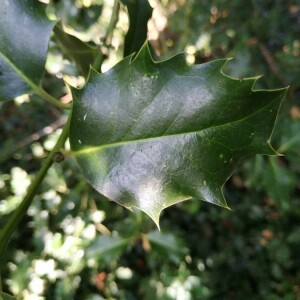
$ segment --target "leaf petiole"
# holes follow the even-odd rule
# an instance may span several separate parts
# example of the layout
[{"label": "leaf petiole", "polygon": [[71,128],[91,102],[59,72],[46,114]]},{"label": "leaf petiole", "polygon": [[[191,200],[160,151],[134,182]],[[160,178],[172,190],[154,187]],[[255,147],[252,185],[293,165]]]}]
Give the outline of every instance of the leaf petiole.
[{"label": "leaf petiole", "polygon": [[70,109],[72,105],[62,103],[58,100],[46,92],[42,87],[35,83],[25,74],[21,71],[6,57],[0,52],[0,58],[4,60],[18,75],[24,82],[28,84],[34,93],[38,95],[45,100],[61,109]]},{"label": "leaf petiole", "polygon": [[69,104],[65,104],[59,101],[55,98],[49,94],[43,89],[39,87],[34,86],[32,85],[33,90],[35,94],[36,94],[45,100],[61,109],[71,109],[71,105]]}]

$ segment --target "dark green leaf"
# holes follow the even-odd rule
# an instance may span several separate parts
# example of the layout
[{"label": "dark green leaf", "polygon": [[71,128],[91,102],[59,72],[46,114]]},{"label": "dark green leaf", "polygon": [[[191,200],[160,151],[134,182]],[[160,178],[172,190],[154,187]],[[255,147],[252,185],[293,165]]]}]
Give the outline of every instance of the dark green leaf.
[{"label": "dark green leaf", "polygon": [[48,20],[45,14],[43,4],[35,0],[5,0],[1,2],[0,11],[0,100],[9,100],[24,93],[28,93],[33,90],[37,89],[44,74],[44,68],[50,36],[54,23]]},{"label": "dark green leaf", "polygon": [[87,250],[86,254],[88,259],[89,258],[95,258],[107,260],[110,260],[119,255],[125,248],[128,244],[128,240],[117,236],[100,236],[95,240]]},{"label": "dark green leaf", "polygon": [[127,6],[129,17],[129,29],[126,35],[125,39],[124,52],[124,56],[127,56],[135,52],[139,51],[147,37],[147,24],[152,15],[152,8],[149,4],[148,0],[121,0],[121,2]]},{"label": "dark green leaf", "polygon": [[87,76],[91,65],[92,65],[96,58],[99,52],[97,48],[85,43],[76,37],[65,32],[62,28],[60,22],[55,26],[54,30],[56,41],[62,52],[65,57],[71,61],[74,61],[78,69],[79,73],[85,77]]},{"label": "dark green leaf", "polygon": [[12,296],[5,293],[0,292],[0,300],[15,300],[16,298]]},{"label": "dark green leaf", "polygon": [[91,1],[94,2],[98,2],[96,5],[92,4],[87,7],[87,6],[79,4],[78,0],[65,0],[61,1],[51,1],[51,3],[55,9],[55,15],[61,20],[63,24],[71,27],[77,31],[84,32],[88,31],[89,27],[96,23],[102,12],[103,4],[99,4],[103,1]]},{"label": "dark green leaf", "polygon": [[269,195],[274,201],[280,209],[285,210],[289,209],[291,204],[291,195],[296,185],[296,179],[293,173],[288,171],[285,167],[280,165],[278,160],[274,157],[270,157],[270,163],[266,167],[262,174],[263,174],[262,183]]},{"label": "dark green leaf", "polygon": [[245,183],[248,188],[253,189],[260,191],[263,191],[273,200],[276,205],[278,210],[285,211],[291,208],[292,204],[292,196],[294,191],[296,187],[297,181],[294,173],[289,171],[283,160],[277,157],[269,157],[269,160],[265,160],[262,156],[257,155],[254,161],[248,161],[248,163],[244,165],[245,170],[249,174]]},{"label": "dark green leaf", "polygon": [[91,73],[87,85],[81,90],[73,90],[74,105],[70,133],[71,147],[86,178],[95,189],[108,198],[128,208],[136,207],[146,212],[158,225],[159,215],[163,209],[178,202],[192,198],[204,200],[227,208],[222,192],[222,187],[242,156],[258,153],[276,154],[269,142],[273,127],[285,89],[270,91],[252,91],[256,78],[236,80],[222,74],[221,69],[227,60],[219,60],[200,65],[190,66],[186,64],[185,57],[181,54],[161,63],[154,62],[146,44],[132,62],[129,56],[105,74]]},{"label": "dark green leaf", "polygon": [[173,253],[178,254],[186,254],[187,252],[187,248],[183,246],[181,242],[178,238],[178,237],[172,234],[168,233],[163,233],[158,231],[154,231],[147,234],[147,237],[151,245],[169,254],[169,255]]}]

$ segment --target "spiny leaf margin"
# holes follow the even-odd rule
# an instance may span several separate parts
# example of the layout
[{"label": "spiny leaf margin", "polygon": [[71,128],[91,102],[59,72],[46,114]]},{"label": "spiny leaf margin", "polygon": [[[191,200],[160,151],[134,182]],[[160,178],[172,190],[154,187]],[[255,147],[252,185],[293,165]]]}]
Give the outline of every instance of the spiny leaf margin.
[{"label": "spiny leaf margin", "polygon": [[[159,227],[159,216],[163,209],[178,202],[193,198],[198,198],[228,208],[222,190],[225,183],[230,176],[238,162],[243,156],[258,153],[263,154],[276,155],[276,151],[270,146],[270,139],[282,99],[287,89],[269,90],[252,90],[258,77],[243,79],[235,79],[224,74],[222,70],[229,59],[219,60],[200,65],[188,66],[182,53],[162,62],[153,61],[147,42],[133,60],[130,55],[106,73],[100,75],[92,69],[86,86],[80,90],[72,89],[74,104],[70,133],[71,147],[87,180],[96,190],[108,198],[128,208],[136,207],[149,215]],[[205,150],[207,155],[214,151],[215,146],[222,143],[223,149],[218,156],[208,160],[213,167],[212,177],[216,177],[214,183],[212,178],[208,181],[200,176],[201,180],[195,181],[196,176],[190,176],[191,186],[195,187],[197,183],[202,191],[186,193],[186,189],[190,189],[187,184],[183,187],[180,182],[183,178],[171,176],[179,188],[172,186],[169,191],[165,191],[164,198],[168,193],[168,198],[153,204],[150,200],[154,199],[153,188],[162,189],[157,184],[158,174],[154,172],[154,181],[152,185],[152,194],[148,195],[148,201],[132,199],[132,190],[118,191],[112,191],[120,187],[120,182],[114,187],[111,180],[114,176],[110,173],[115,168],[126,176],[126,168],[132,168],[132,157],[138,152],[150,153],[149,147],[161,137],[153,136],[146,125],[156,126],[159,119],[151,118],[148,124],[132,118],[136,123],[133,129],[137,129],[138,122],[143,123],[138,127],[144,129],[143,137],[133,132],[132,124],[124,131],[128,133],[120,137],[107,134],[107,123],[112,120],[108,116],[117,112],[120,107],[111,101],[123,104],[114,98],[112,84],[107,88],[108,83],[116,83],[121,73],[120,84],[122,92],[130,90],[131,81],[124,83],[132,74],[132,70],[138,74],[135,78],[141,85],[144,78],[150,78],[153,86],[155,80],[165,80],[159,76],[163,69],[187,72],[192,74],[191,78],[198,76],[199,83],[207,80],[206,84],[211,85],[211,92],[216,89],[220,93],[225,92],[216,85],[226,82],[234,88],[229,92],[238,94],[239,89],[243,92],[249,103],[245,103],[235,100],[239,106],[234,108],[238,113],[238,117],[226,123],[217,109],[211,111],[216,115],[210,115],[210,120],[201,121],[197,131],[170,132],[170,125],[167,131],[169,136],[163,136],[169,143],[181,148],[176,155],[186,155],[187,151],[186,147],[181,144],[182,138],[192,133],[198,138],[205,140],[207,145],[195,147],[190,155],[195,158],[198,150]],[[244,138],[244,144],[235,141],[236,145],[227,151],[225,145],[238,136],[242,138],[238,130],[240,122],[246,129],[248,120],[254,123],[246,130],[248,138],[255,141],[249,146]],[[164,174],[171,170],[160,156],[155,167],[162,173],[161,165],[168,169]],[[86,114],[94,114],[96,121],[86,125]],[[151,174],[136,165],[143,177],[149,179]],[[226,166],[218,170],[215,161],[224,158],[223,162]],[[93,89],[97,89],[97,85],[102,85],[99,91],[103,95],[93,94]],[[96,132],[99,137],[89,138],[89,130]],[[179,163],[178,170],[187,164],[188,159]],[[120,154],[123,150],[122,164],[117,165],[114,161],[120,162]],[[219,141],[213,146],[211,135]],[[172,155],[168,155],[168,163],[173,163]],[[120,117],[114,117],[116,122],[122,121]],[[127,96],[131,101],[135,100],[131,93],[131,98]],[[101,97],[102,104],[96,99]],[[99,169],[93,170],[98,163]],[[226,113],[232,113],[227,107]],[[190,122],[188,127],[196,125]],[[173,79],[168,78],[167,84]],[[146,92],[151,92],[148,86]],[[127,175],[133,175],[131,170]],[[108,183],[109,189],[104,188]],[[194,171],[191,175],[198,175]],[[253,105],[250,100],[255,100]],[[130,101],[125,104],[130,106]],[[226,151],[226,156],[221,152]],[[163,75],[168,76],[165,71]],[[199,163],[201,158],[197,157]],[[198,71],[202,76],[197,75]]]}]

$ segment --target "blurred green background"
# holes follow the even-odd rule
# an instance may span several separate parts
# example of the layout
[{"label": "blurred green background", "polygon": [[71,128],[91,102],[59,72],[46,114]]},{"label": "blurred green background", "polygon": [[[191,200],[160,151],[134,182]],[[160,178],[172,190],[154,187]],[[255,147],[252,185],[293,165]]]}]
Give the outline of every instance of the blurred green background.
[{"label": "blurred green background", "polygon": [[[148,25],[151,43],[159,59],[165,59],[181,51],[186,51],[188,63],[202,63],[218,58],[235,57],[222,71],[234,77],[246,77],[265,74],[255,85],[255,89],[290,87],[284,102],[273,134],[272,143],[285,156],[273,157],[258,156],[246,158],[224,187],[224,192],[232,211],[194,200],[181,203],[164,211],[161,218],[161,233],[149,218],[139,211],[133,213],[101,197],[84,181],[74,160],[70,157],[51,168],[26,216],[12,238],[2,266],[4,270],[3,282],[5,291],[26,300],[45,299],[63,300],[138,299],[174,299],[178,300],[201,299],[300,299],[300,78],[300,0],[151,0],[153,16]],[[24,96],[0,105],[1,135],[0,170],[0,228],[6,223],[10,214],[20,203],[34,175],[40,167],[42,160],[53,147],[66,117],[62,112],[35,96]],[[110,17],[113,1],[105,0],[47,0],[47,13],[50,19],[59,18],[70,32],[85,41],[100,44]],[[50,44],[44,87],[47,91],[66,102],[71,98],[62,80],[80,87],[85,81],[74,63],[64,58],[54,37]],[[103,50],[106,56],[101,70],[107,70],[122,58],[124,39],[128,26],[127,10],[122,6],[110,46]]]}]

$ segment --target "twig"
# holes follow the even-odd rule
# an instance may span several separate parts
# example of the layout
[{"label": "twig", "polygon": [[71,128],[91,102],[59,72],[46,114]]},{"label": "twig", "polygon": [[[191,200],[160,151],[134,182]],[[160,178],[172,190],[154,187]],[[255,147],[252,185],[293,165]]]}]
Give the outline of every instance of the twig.
[{"label": "twig", "polygon": [[95,70],[99,70],[101,66],[103,61],[108,53],[108,49],[110,48],[114,29],[118,20],[118,18],[120,6],[119,0],[114,0],[114,2],[110,19],[109,24],[107,28],[105,36],[101,39],[102,43],[102,47],[101,52],[97,56],[94,61],[92,66]]},{"label": "twig", "polygon": [[3,229],[0,233],[0,261],[3,256],[11,236],[27,211],[27,210],[31,204],[33,199],[36,194],[41,183],[46,175],[48,170],[52,165],[54,161],[54,157],[56,153],[63,147],[66,140],[68,136],[71,117],[71,113],[67,122],[64,127],[63,131],[53,149],[48,156],[44,162],[41,168],[29,187],[26,195],[19,206],[14,212],[12,216],[11,216]]},{"label": "twig", "polygon": [[113,31],[118,20],[118,17],[120,5],[118,0],[115,0],[113,5],[112,12],[110,20],[106,33],[105,37],[103,39],[103,44],[106,46],[110,46],[113,33]]},{"label": "twig", "polygon": [[259,42],[259,47],[264,58],[266,62],[275,76],[280,80],[282,84],[286,86],[287,84],[284,78],[282,77],[279,66],[278,65],[274,58],[268,49],[264,44],[260,43]]},{"label": "twig", "polygon": [[65,104],[61,102],[49,94],[43,89],[41,87],[35,86],[32,85],[32,86],[34,93],[38,95],[43,99],[54,105],[59,108],[64,109],[70,109],[71,107],[71,105],[69,104]]},{"label": "twig", "polygon": [[0,154],[0,164],[5,161],[9,158],[18,150],[29,145],[35,141],[39,140],[40,139],[45,136],[50,134],[60,127],[66,122],[66,118],[62,117],[51,124],[47,126],[18,142],[16,143],[12,143],[13,145],[13,149],[11,149],[11,147],[4,148]]}]

